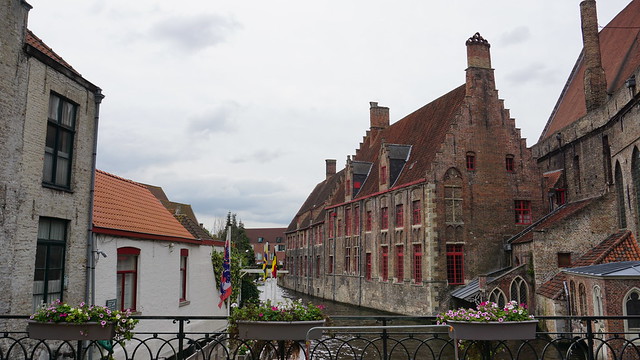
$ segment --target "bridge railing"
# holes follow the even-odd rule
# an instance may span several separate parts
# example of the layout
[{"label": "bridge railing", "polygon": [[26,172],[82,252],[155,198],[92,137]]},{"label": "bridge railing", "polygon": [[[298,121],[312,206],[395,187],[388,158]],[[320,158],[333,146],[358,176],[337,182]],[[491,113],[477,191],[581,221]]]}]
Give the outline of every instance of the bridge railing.
[{"label": "bridge railing", "polygon": [[594,317],[538,317],[539,325],[536,339],[523,341],[459,341],[455,345],[445,328],[429,326],[435,324],[435,317],[379,316],[333,316],[320,339],[306,342],[271,342],[237,339],[226,332],[226,316],[139,316],[134,338],[126,342],[36,340],[27,337],[27,316],[0,315],[0,360],[18,359],[23,360],[58,359],[184,360],[314,359],[438,359],[483,359],[566,360],[582,359],[591,360],[640,359],[640,320],[640,316]]}]

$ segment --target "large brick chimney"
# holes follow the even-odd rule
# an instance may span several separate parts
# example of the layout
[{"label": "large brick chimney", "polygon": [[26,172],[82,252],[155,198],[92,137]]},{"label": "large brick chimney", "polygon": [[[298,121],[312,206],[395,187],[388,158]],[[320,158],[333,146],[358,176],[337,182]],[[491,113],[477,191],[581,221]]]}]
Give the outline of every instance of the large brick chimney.
[{"label": "large brick chimney", "polygon": [[326,164],[326,179],[327,179],[331,176],[336,174],[336,160],[334,159],[327,159],[325,160]]},{"label": "large brick chimney", "polygon": [[601,54],[599,40],[596,4],[596,0],[584,0],[580,4],[585,65],[584,82],[585,100],[587,112],[593,110],[599,107],[605,103],[607,99],[606,87],[607,88],[605,73],[601,63]]},{"label": "large brick chimney", "polygon": [[380,107],[377,102],[370,102],[370,130],[381,130],[387,128],[389,125],[389,107]]},{"label": "large brick chimney", "polygon": [[482,37],[479,33],[475,33],[473,36],[466,41],[467,51],[467,59],[469,68],[480,68],[491,69],[490,48],[489,42]]}]

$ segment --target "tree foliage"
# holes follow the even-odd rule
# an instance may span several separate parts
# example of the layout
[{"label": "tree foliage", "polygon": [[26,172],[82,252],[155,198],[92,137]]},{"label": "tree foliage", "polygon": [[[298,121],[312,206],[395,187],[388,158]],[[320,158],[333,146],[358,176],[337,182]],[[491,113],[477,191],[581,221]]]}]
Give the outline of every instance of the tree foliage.
[{"label": "tree foliage", "polygon": [[[248,301],[254,301],[259,299],[259,291],[256,286],[254,280],[256,276],[252,274],[246,274],[242,275],[240,269],[253,266],[255,256],[242,222],[237,220],[236,214],[229,213],[227,217],[227,225],[223,231],[218,234],[220,240],[225,240],[229,225],[231,226],[231,280],[233,288],[231,298],[231,302],[237,302],[239,290],[242,289],[241,305]],[[224,251],[220,252],[212,251],[212,261],[218,289],[220,285],[220,279],[223,269],[222,265],[224,256]],[[240,283],[237,279],[241,279]]]}]

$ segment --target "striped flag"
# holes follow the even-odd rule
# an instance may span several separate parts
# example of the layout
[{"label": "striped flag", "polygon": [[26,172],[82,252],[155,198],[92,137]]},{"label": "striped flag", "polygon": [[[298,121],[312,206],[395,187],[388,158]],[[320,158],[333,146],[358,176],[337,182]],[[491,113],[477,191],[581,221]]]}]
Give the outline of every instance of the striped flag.
[{"label": "striped flag", "polygon": [[232,290],[231,280],[230,263],[231,232],[231,227],[229,227],[227,231],[227,235],[225,243],[224,252],[223,267],[223,271],[221,275],[220,290],[220,302],[218,306],[221,308],[225,300],[231,296]]},{"label": "striped flag", "polygon": [[276,253],[274,252],[272,263],[271,273],[273,278],[276,278],[277,272],[277,264]]}]

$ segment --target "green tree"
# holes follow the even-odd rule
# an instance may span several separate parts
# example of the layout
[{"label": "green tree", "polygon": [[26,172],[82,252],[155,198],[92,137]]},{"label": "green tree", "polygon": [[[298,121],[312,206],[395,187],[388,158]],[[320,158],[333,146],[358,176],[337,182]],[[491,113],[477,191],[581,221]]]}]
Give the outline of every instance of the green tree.
[{"label": "green tree", "polygon": [[[254,266],[254,254],[242,222],[237,220],[236,214],[228,213],[226,228],[218,234],[220,240],[226,240],[226,233],[231,225],[231,275],[232,289],[231,302],[237,302],[239,290],[241,289],[242,295],[240,306],[247,302],[253,302],[259,300],[259,291],[255,283],[256,274],[242,274],[240,269]],[[224,250],[223,252],[212,251],[212,262],[216,279],[217,288],[219,289],[220,283],[220,279],[223,269]]]}]

